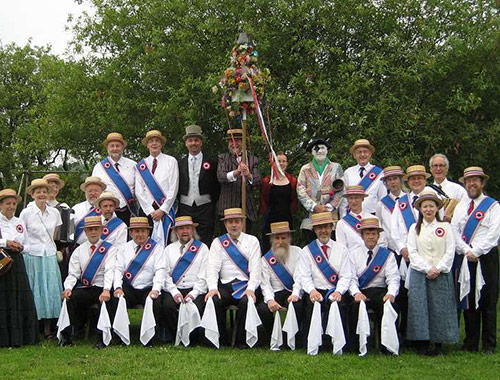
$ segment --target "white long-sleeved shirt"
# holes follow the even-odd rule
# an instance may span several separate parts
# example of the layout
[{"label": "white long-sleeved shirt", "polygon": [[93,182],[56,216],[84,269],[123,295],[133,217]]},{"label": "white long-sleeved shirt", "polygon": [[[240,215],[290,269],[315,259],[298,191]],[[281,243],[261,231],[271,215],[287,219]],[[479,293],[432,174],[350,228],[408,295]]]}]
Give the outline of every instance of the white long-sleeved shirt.
[{"label": "white long-sleeved shirt", "polygon": [[[174,157],[161,153],[156,157],[157,161],[157,168],[153,176],[165,195],[165,200],[161,206],[160,209],[166,213],[170,210],[176,198],[179,184],[179,174],[177,161]],[[155,210],[153,206],[154,200],[140,174],[136,172],[135,186],[136,196],[144,212],[149,215]],[[145,159],[150,171],[152,171],[154,157],[151,155]]]},{"label": "white long-sleeved shirt", "polygon": [[25,209],[20,213],[20,218],[25,224],[27,233],[26,236],[27,247],[24,248],[31,256],[43,256],[45,251],[46,256],[55,256],[57,249],[53,239],[56,228],[62,224],[61,216],[58,210],[49,206],[48,205],[43,213],[36,204],[33,206]]},{"label": "white long-sleeved shirt", "polygon": [[[261,288],[265,303],[269,302],[270,300],[274,300],[274,294],[285,289],[284,285],[279,279],[275,272],[265,258],[262,256],[262,277]],[[289,248],[289,256],[283,265],[285,266],[288,271],[294,278],[294,283],[292,291],[292,295],[301,296],[301,287],[299,281],[295,280],[295,275],[297,271],[301,255],[301,248],[296,246],[291,245]]]},{"label": "white long-sleeved shirt", "polygon": [[[166,279],[164,287],[174,297],[180,293],[179,289],[192,289],[190,292],[194,299],[200,295],[207,292],[206,275],[206,268],[209,251],[207,246],[203,243],[191,264],[184,273],[176,285],[173,281],[172,275],[176,264],[181,257],[181,244],[179,240],[170,244],[165,248],[164,253],[166,264]],[[185,244],[182,250],[182,255],[186,252],[194,241],[192,240]]]},{"label": "white long-sleeved shirt", "polygon": [[[456,200],[461,201],[468,198],[467,193],[464,187],[457,183],[450,181],[446,178],[439,184],[434,181],[433,185],[440,187],[448,197]],[[441,194],[437,193],[440,198],[444,198]]]},{"label": "white long-sleeved shirt", "polygon": [[[143,266],[141,271],[137,274],[132,283],[132,286],[136,289],[142,289],[150,287],[154,290],[160,292],[165,280],[165,262],[163,250],[163,246],[157,243],[149,257],[149,258]],[[115,266],[114,279],[114,289],[122,288],[123,282],[123,277],[126,270],[134,259],[136,255],[136,249],[138,245],[132,240],[124,245],[122,249],[118,252]]]},{"label": "white long-sleeved shirt", "polygon": [[[386,261],[374,278],[368,285],[360,290],[373,287],[387,287],[387,294],[396,297],[399,291],[400,283],[400,277],[396,259],[391,251]],[[350,256],[353,274],[349,289],[352,296],[360,292],[359,283],[359,278],[368,267],[366,263],[369,256],[367,247],[363,246],[355,250]],[[377,253],[380,246],[378,245],[373,248],[373,258]]]},{"label": "white long-sleeved shirt", "polygon": [[[384,230],[385,237],[387,241],[387,247],[397,252],[398,250],[396,244],[392,235],[391,228],[392,228],[391,223],[392,214],[394,210],[390,210],[383,204],[381,200],[380,200],[377,205],[376,215],[380,222],[380,224]],[[402,191],[396,196],[390,193],[388,196],[395,201],[404,195]]]},{"label": "white long-sleeved shirt", "polygon": [[[462,236],[468,217],[467,211],[472,200],[468,196],[467,199],[460,202],[455,209],[452,221],[451,223],[454,231],[457,252],[460,254],[466,254],[469,250],[477,257],[488,253],[494,247],[498,245],[500,234],[500,206],[497,202],[490,207],[479,224],[474,235],[469,244],[465,243]],[[474,210],[483,200],[486,195],[482,194],[474,201]],[[471,213],[473,218],[474,213]]]},{"label": "white long-sleeved shirt", "polygon": [[[91,248],[92,244],[88,241],[85,241],[82,245],[78,246],[72,254],[69,262],[68,275],[64,282],[64,289],[73,289],[87,266],[91,257]],[[106,254],[104,260],[96,274],[94,281],[92,285],[97,287],[101,287],[105,289],[110,290],[113,284],[114,270],[117,252],[117,247],[111,246]],[[96,248],[92,254],[101,254],[97,251],[102,243],[101,239],[95,244]]]},{"label": "white long-sleeved shirt", "polygon": [[[331,283],[325,278],[316,263],[307,246],[305,246],[302,251],[297,274],[297,278],[304,291],[308,293],[315,289],[328,290],[332,287]],[[338,273],[338,279],[336,291],[343,294],[348,290],[352,275],[350,261],[346,247],[330,239],[327,244],[328,261],[335,269]],[[314,241],[321,249],[322,244],[319,240]]]},{"label": "white long-sleeved shirt", "polygon": [[25,244],[26,242],[26,227],[24,223],[21,219],[14,216],[8,220],[1,212],[0,215],[0,233],[1,231],[0,246],[2,248],[7,248],[7,240],[15,241],[23,245],[23,252],[27,252]]},{"label": "white long-sleeved shirt", "polygon": [[[118,249],[121,249],[127,241],[128,232],[126,224],[122,220],[122,223],[117,227],[116,227],[114,231],[110,233],[106,239],[106,241],[112,244]],[[107,220],[102,215],[102,221],[105,228],[108,223],[112,220],[117,217],[114,212],[112,218],[106,221]]]},{"label": "white long-sleeved shirt", "polygon": [[[134,197],[135,191],[135,168],[136,162],[123,156],[116,162],[110,157],[108,157],[113,169],[115,168],[115,162],[118,163],[119,173],[125,181]],[[119,207],[122,208],[127,206],[127,201],[122,194],[118,188],[108,175],[103,167],[99,161],[93,168],[92,176],[96,176],[100,178],[107,186],[106,191],[112,193],[119,199],[120,203]]]},{"label": "white long-sleeved shirt", "polygon": [[[399,206],[401,200],[397,200],[393,213],[391,217],[391,235],[395,243],[397,249],[396,252],[400,255],[403,248],[407,248],[408,232],[404,219]],[[418,219],[419,211],[412,206],[413,198],[416,194],[412,192],[408,195],[408,201],[407,208],[408,206],[414,215],[415,223]]]},{"label": "white long-sleeved shirt", "polygon": [[[87,200],[82,202],[81,202],[73,206],[74,214],[72,214],[73,220],[74,218],[74,223],[75,227],[83,220],[94,207],[95,206],[91,205]],[[87,239],[87,238],[84,232],[82,232],[75,243],[79,244],[79,245],[84,243]],[[74,239],[74,234],[73,237]]]},{"label": "white long-sleeved shirt", "polygon": [[[364,246],[364,242],[360,233],[354,230],[344,218],[343,218],[337,222],[336,229],[336,241],[346,247],[349,253],[350,253],[359,248]],[[372,215],[364,212],[364,211],[360,214],[356,214],[352,212],[348,212],[353,216],[360,222],[364,218],[374,217]],[[379,239],[379,244],[383,246],[387,246],[387,240],[384,231],[381,231]]]},{"label": "white long-sleeved shirt", "polygon": [[261,253],[259,241],[256,237],[245,233],[241,233],[236,244],[241,254],[247,258],[248,262],[249,277],[248,279],[234,263],[226,251],[221,244],[219,238],[215,238],[211,245],[208,259],[207,272],[207,282],[209,290],[217,289],[219,279],[224,285],[236,279],[242,281],[248,280],[247,289],[253,291],[257,289],[261,282]]}]

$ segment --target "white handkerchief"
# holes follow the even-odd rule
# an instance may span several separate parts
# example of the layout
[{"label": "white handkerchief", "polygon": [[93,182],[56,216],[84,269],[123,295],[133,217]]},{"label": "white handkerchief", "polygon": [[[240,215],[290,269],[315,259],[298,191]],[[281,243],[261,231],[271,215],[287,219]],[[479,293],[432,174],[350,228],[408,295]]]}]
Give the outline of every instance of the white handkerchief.
[{"label": "white handkerchief", "polygon": [[283,343],[282,331],[281,318],[279,311],[276,311],[275,313],[273,329],[272,331],[271,338],[270,349],[273,351],[279,351],[280,347]]},{"label": "white handkerchief", "polygon": [[143,345],[147,345],[150,340],[154,337],[155,333],[155,328],[156,324],[154,315],[153,310],[153,300],[149,295],[146,299],[141,323],[140,336],[140,340]]},{"label": "white handkerchief", "polygon": [[470,272],[469,270],[467,257],[464,254],[464,256],[460,271],[458,281],[460,285],[460,291],[459,300],[461,301],[469,294],[470,290]]},{"label": "white handkerchief", "polygon": [[107,347],[111,341],[112,337],[111,328],[112,327],[106,305],[106,302],[102,302],[101,306],[99,319],[97,325],[97,329],[101,331],[102,331],[103,335],[102,338],[103,342]]},{"label": "white handkerchief", "polygon": [[60,343],[62,340],[62,331],[66,328],[70,326],[70,321],[69,314],[67,308],[67,301],[65,298],[62,303],[62,305],[60,313],[57,324],[58,328],[57,334],[56,335]]},{"label": "white handkerchief", "polygon": [[333,350],[333,354],[338,355],[342,355],[342,348],[345,346],[346,342],[342,321],[338,305],[338,302],[332,302],[330,307],[327,325],[326,330],[326,334],[332,337]]},{"label": "white handkerchief", "polygon": [[399,341],[396,326],[396,321],[398,316],[391,303],[388,299],[384,304],[384,308],[383,315],[381,323],[381,344],[387,348],[392,354],[398,355],[399,351]]},{"label": "white handkerchief", "polygon": [[314,302],[313,310],[311,320],[308,336],[307,353],[310,355],[317,355],[319,351],[319,348],[322,344],[322,338],[323,330],[321,316],[321,307],[320,302]]},{"label": "white handkerchief", "polygon": [[166,241],[164,235],[163,227],[163,223],[162,219],[157,221],[153,221],[153,229],[151,233],[151,238],[156,242],[164,246],[165,244],[164,242]]},{"label": "white handkerchief", "polygon": [[298,333],[299,329],[298,323],[293,302],[289,302],[288,309],[283,327],[283,331],[287,332],[287,344],[291,350],[295,350],[295,335]]},{"label": "white handkerchief", "polygon": [[127,346],[130,342],[129,325],[130,323],[127,311],[127,306],[125,298],[122,295],[119,299],[117,308],[115,316],[113,323],[113,330]]},{"label": "white handkerchief", "polygon": [[483,276],[481,266],[479,261],[477,264],[476,274],[475,295],[475,308],[478,309],[479,307],[479,303],[481,296],[481,290],[485,284],[484,278]]},{"label": "white handkerchief", "polygon": [[190,343],[190,333],[195,329],[200,326],[201,318],[198,309],[189,297],[187,303],[181,303],[179,310],[179,314],[177,330],[176,339],[175,345],[179,345],[181,341],[186,348]]},{"label": "white handkerchief", "polygon": [[201,327],[205,329],[205,334],[206,338],[214,344],[219,349],[219,332],[217,322],[217,320],[214,303],[212,297],[207,301],[205,308],[203,316],[201,322]]},{"label": "white handkerchief", "polygon": [[367,354],[367,348],[368,336],[370,336],[370,324],[367,310],[365,302],[361,300],[359,307],[359,311],[357,327],[356,332],[359,336],[359,346],[360,352],[359,356],[363,356]]},{"label": "white handkerchief", "polygon": [[248,297],[247,306],[247,310],[245,323],[246,337],[246,341],[249,347],[253,347],[258,340],[258,326],[262,324],[261,320],[256,309],[254,301],[252,297]]}]

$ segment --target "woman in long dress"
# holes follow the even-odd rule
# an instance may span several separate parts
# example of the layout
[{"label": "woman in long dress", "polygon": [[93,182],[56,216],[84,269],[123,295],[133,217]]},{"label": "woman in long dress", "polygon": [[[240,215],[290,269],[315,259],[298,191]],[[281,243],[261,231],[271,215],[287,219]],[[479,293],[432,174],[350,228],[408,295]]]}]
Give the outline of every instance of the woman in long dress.
[{"label": "woman in long dress", "polygon": [[[430,355],[441,355],[443,343],[456,343],[459,338],[458,321],[453,278],[450,271],[452,266],[455,250],[455,243],[452,229],[449,223],[440,221],[438,212],[443,205],[441,201],[433,191],[423,191],[415,203],[415,207],[420,211],[418,221],[410,227],[408,239],[408,250],[410,258],[410,271],[408,297],[408,316],[407,339],[415,341],[421,341],[420,351]],[[430,349],[430,343],[434,343],[434,348]]]},{"label": "woman in long dress", "polygon": [[30,287],[23,257],[26,227],[20,219],[14,216],[20,198],[13,189],[2,189],[0,193],[0,247],[13,259],[10,269],[0,277],[0,347],[18,347],[29,344],[35,344],[38,340],[38,328],[36,310],[32,292]]}]

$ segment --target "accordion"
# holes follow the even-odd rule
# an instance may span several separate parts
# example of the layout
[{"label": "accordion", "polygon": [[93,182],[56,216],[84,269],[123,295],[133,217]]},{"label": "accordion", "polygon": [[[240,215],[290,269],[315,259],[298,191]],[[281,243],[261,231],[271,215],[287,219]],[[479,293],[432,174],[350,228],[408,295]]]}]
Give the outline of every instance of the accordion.
[{"label": "accordion", "polygon": [[7,254],[7,252],[0,248],[0,276],[2,276],[6,274],[10,269],[13,262],[13,260],[9,254]]}]

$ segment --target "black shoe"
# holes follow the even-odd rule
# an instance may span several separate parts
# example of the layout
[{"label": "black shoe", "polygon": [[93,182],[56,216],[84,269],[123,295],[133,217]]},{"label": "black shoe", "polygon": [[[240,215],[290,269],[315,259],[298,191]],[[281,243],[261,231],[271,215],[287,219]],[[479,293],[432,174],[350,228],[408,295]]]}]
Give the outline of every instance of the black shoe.
[{"label": "black shoe", "polygon": [[106,345],[101,341],[99,341],[95,343],[94,348],[98,350],[100,350],[106,348]]},{"label": "black shoe", "polygon": [[462,347],[462,351],[468,352],[472,352],[476,353],[480,350],[476,347],[474,347],[467,345],[464,344]]},{"label": "black shoe", "polygon": [[64,339],[64,338],[59,342],[59,346],[61,347],[65,347],[72,346],[73,344],[71,339]]}]

